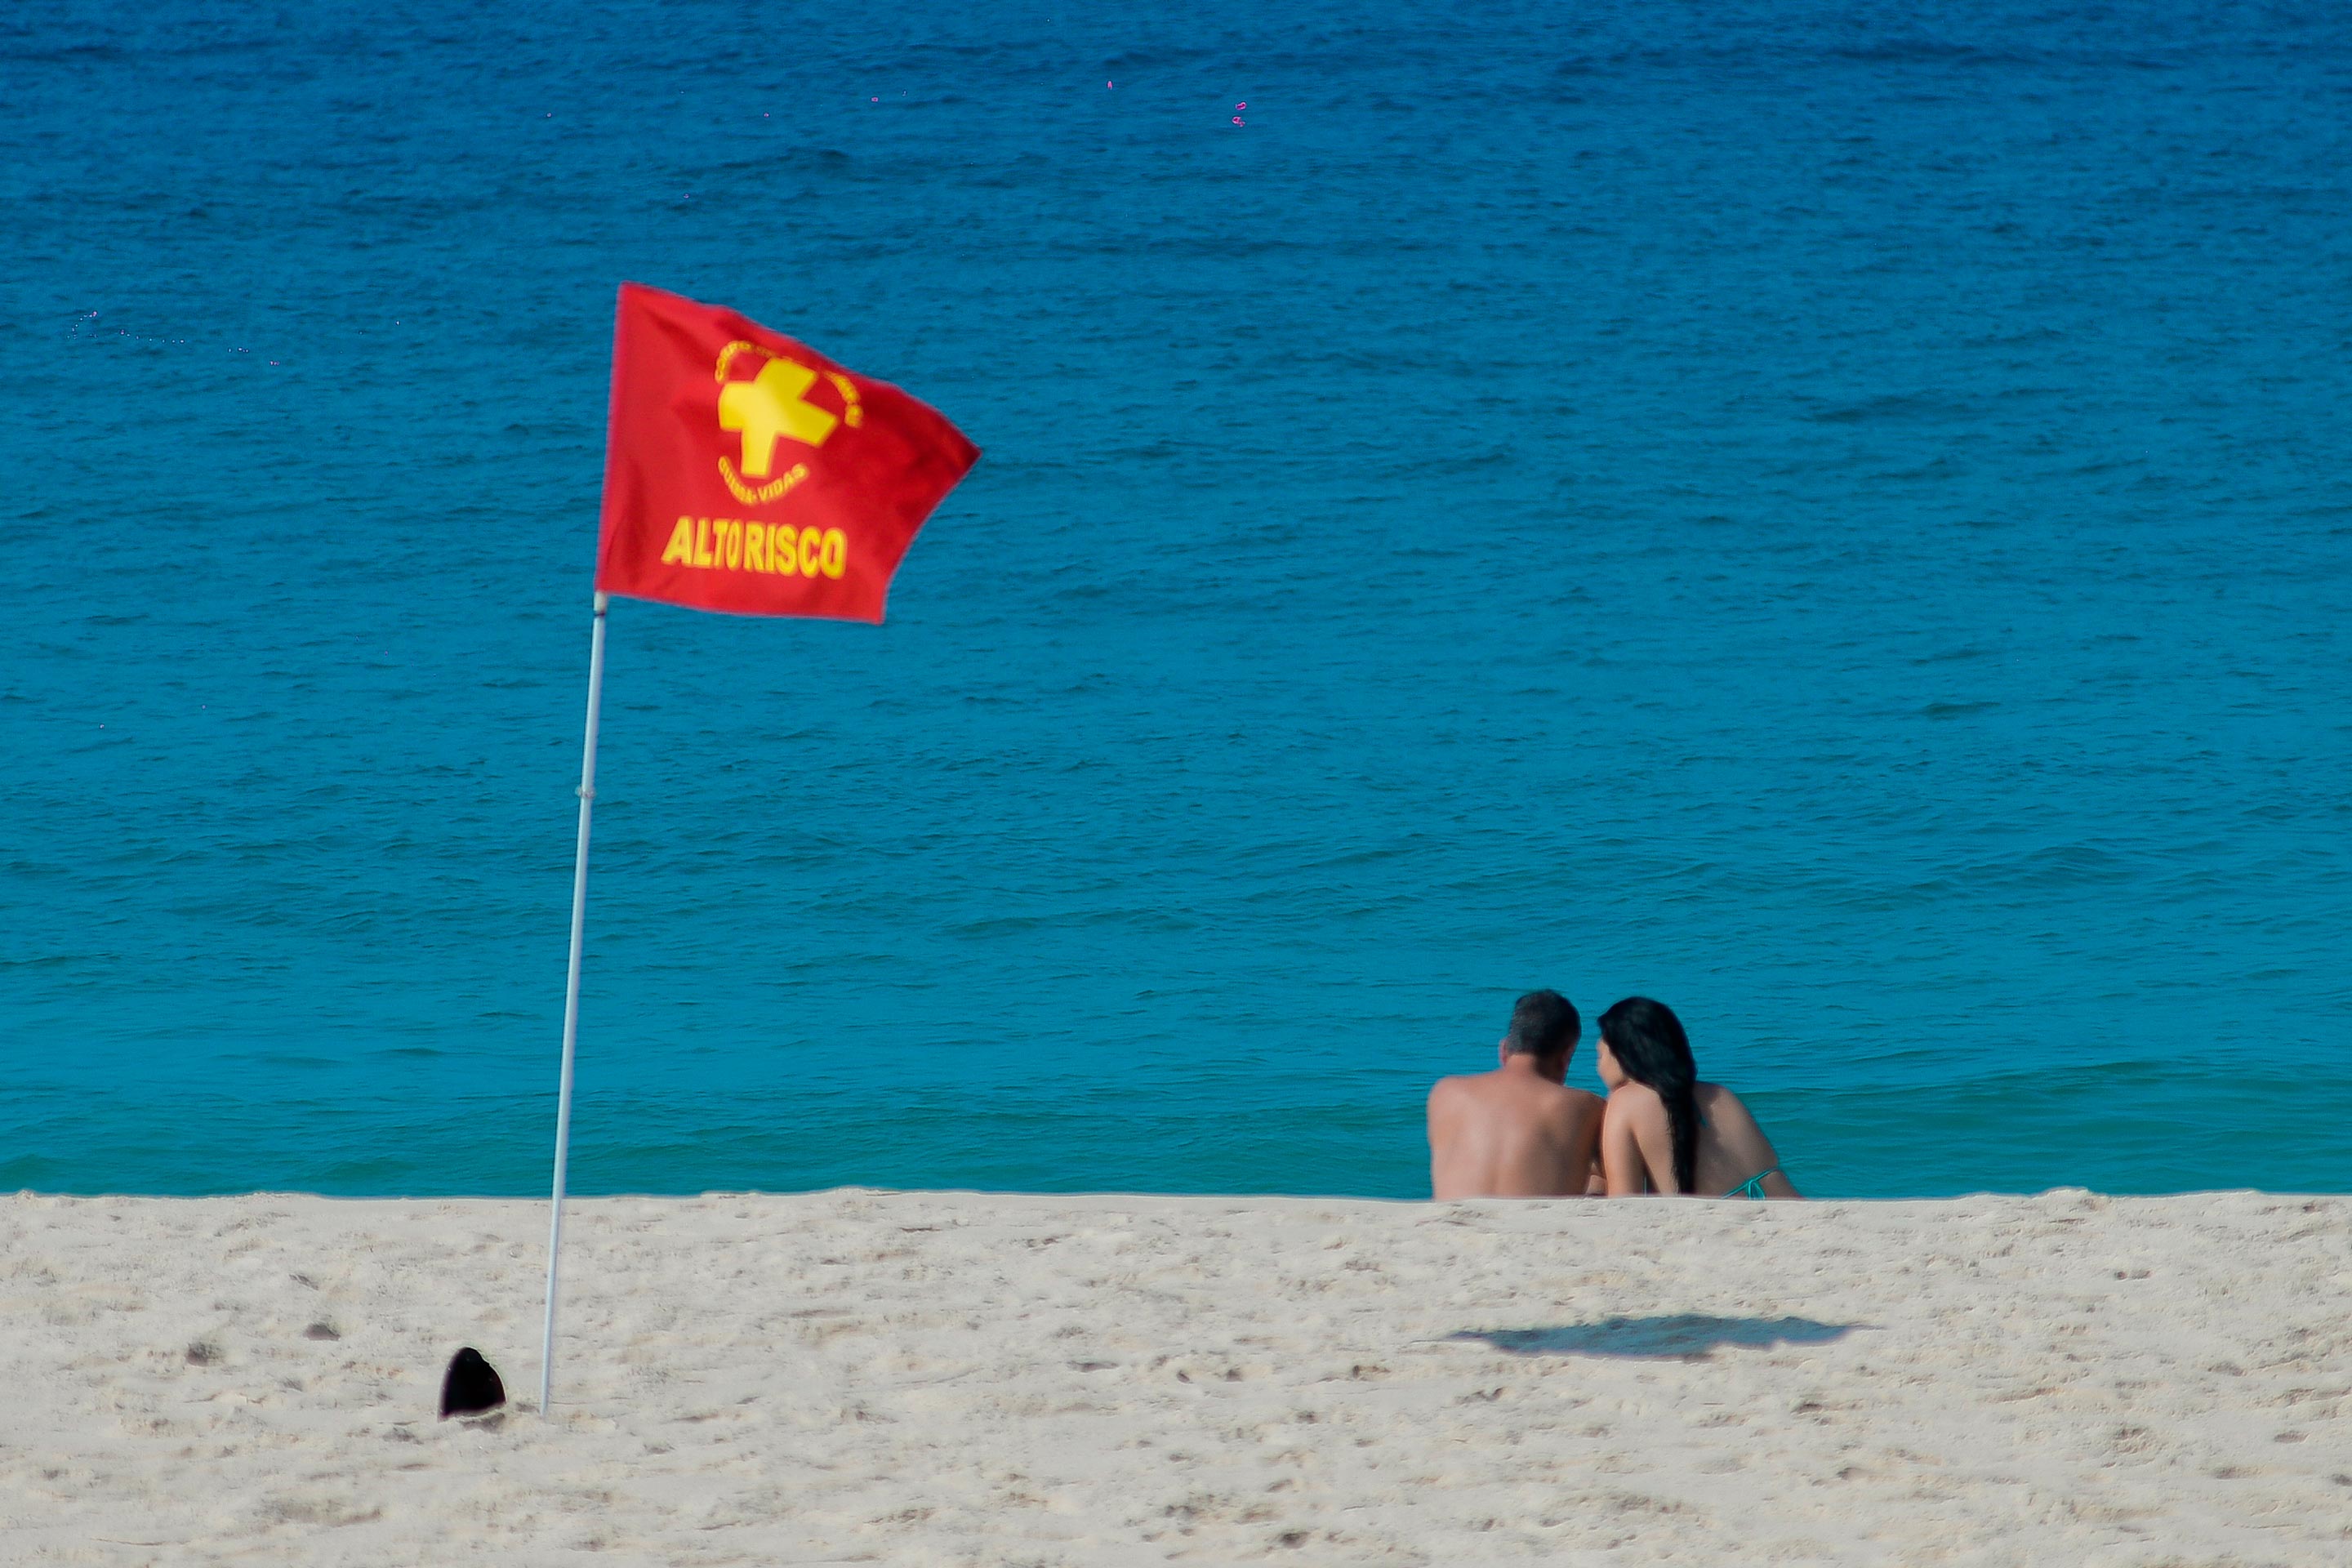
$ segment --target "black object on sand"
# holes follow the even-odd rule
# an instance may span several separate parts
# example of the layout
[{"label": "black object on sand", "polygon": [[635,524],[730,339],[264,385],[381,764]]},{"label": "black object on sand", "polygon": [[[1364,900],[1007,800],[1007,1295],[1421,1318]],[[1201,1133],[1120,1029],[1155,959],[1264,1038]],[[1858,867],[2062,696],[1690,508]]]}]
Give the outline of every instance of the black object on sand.
[{"label": "black object on sand", "polygon": [[454,1355],[447,1369],[443,1388],[440,1415],[443,1419],[486,1411],[505,1404],[506,1394],[501,1379],[496,1370],[473,1347],[464,1347]]}]

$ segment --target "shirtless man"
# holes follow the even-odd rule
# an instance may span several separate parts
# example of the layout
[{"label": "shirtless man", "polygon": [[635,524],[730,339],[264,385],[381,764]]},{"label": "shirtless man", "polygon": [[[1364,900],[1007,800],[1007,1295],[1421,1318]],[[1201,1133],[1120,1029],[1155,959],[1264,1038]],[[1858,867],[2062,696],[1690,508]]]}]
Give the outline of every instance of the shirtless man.
[{"label": "shirtless man", "polygon": [[1551,1196],[1584,1194],[1594,1179],[1596,1152],[1606,1101],[1594,1094],[1564,1087],[1564,1079],[1581,1029],[1576,1009],[1558,993],[1542,989],[1521,996],[1515,1006],[1508,1033],[1499,1044],[1499,1068],[1487,1073],[1443,1078],[1429,1094],[1427,1108],[1433,1194],[1438,1200],[1486,1196]]}]

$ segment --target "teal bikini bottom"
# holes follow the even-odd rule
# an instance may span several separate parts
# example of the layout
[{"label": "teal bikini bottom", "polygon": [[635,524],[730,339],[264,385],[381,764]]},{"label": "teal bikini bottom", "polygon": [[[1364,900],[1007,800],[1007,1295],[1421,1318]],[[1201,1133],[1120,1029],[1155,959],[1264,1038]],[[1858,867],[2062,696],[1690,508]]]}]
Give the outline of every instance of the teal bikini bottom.
[{"label": "teal bikini bottom", "polygon": [[1746,1198],[1761,1201],[1767,1197],[1762,1185],[1768,1177],[1780,1173],[1780,1167],[1775,1166],[1755,1175],[1723,1194],[1724,1198]]}]

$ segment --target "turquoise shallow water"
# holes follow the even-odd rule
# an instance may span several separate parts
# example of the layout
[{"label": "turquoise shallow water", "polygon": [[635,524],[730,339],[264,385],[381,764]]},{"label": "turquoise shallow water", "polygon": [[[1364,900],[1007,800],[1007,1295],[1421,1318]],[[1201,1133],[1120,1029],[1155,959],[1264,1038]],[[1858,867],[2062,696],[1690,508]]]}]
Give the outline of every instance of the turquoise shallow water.
[{"label": "turquoise shallow water", "polygon": [[2352,1145],[2352,713],[2346,698],[2352,571],[2352,21],[2336,9],[1764,6],[1189,6],[1181,13],[416,4],[247,15],[173,0],[135,10],[34,3],[0,18],[0,1186],[152,1192],[530,1193],[549,1156],[609,313],[623,277],[728,303],[937,403],[988,453],[911,552],[884,629],[614,610],[573,1172],[584,1192],[864,1184],[1425,1194],[1418,1105],[1433,1075],[1485,1065],[1516,991],[1553,984],[1591,1012],[1639,990],[1684,1013],[1706,1072],[1741,1089],[1811,1193],[1886,1196],[2040,1187],[2344,1189]]}]

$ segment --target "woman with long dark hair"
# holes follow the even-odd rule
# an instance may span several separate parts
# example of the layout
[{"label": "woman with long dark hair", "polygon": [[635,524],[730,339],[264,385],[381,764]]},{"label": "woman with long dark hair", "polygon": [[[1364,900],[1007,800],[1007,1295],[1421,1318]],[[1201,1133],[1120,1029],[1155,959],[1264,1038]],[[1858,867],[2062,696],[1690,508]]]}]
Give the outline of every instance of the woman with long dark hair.
[{"label": "woman with long dark hair", "polygon": [[1663,1004],[1636,995],[1616,1003],[1600,1019],[1596,1067],[1609,1091],[1601,1133],[1601,1162],[1610,1197],[1652,1193],[1792,1199],[1801,1196],[1781,1170],[1771,1143],[1739,1099],[1722,1085],[1697,1081],[1686,1034],[1675,1015]]}]

